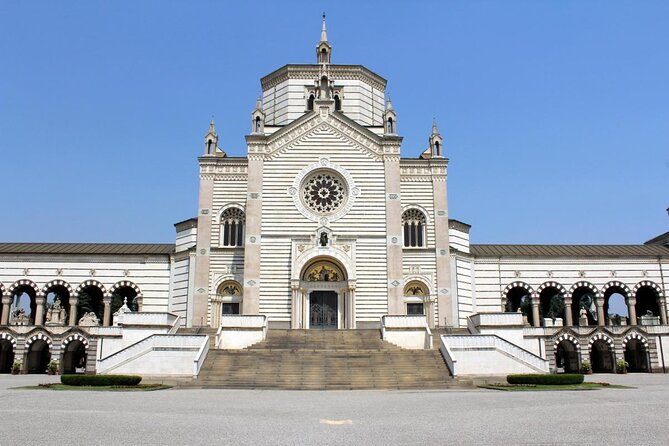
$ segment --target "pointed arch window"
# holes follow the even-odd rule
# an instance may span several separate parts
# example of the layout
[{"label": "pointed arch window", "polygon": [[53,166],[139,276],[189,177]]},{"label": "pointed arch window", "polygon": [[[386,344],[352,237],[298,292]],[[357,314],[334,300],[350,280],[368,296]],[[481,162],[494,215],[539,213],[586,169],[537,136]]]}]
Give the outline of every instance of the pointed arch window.
[{"label": "pointed arch window", "polygon": [[245,223],[245,214],[241,209],[234,207],[226,209],[222,214],[220,221],[220,245],[226,247],[236,247],[243,246]]},{"label": "pointed arch window", "polygon": [[307,103],[307,110],[312,111],[314,110],[314,103],[315,97],[313,93],[311,95],[310,93]]},{"label": "pointed arch window", "polygon": [[423,212],[417,209],[407,209],[402,215],[403,234],[404,242],[404,247],[422,247],[426,246],[425,234],[426,218]]}]

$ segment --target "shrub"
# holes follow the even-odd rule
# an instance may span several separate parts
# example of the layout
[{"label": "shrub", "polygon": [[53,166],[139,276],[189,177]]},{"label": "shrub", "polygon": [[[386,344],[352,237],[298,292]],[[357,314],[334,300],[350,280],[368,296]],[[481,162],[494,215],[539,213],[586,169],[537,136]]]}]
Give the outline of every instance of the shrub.
[{"label": "shrub", "polygon": [[551,385],[570,385],[583,383],[584,377],[582,374],[513,374],[507,376],[507,382],[510,384],[528,384]]},{"label": "shrub", "polygon": [[66,385],[77,386],[136,386],[142,380],[142,376],[130,375],[88,375],[70,374],[70,375],[61,375],[61,383]]},{"label": "shrub", "polygon": [[581,363],[581,372],[584,373],[590,373],[591,371],[591,365],[589,361],[587,360],[583,360]]}]

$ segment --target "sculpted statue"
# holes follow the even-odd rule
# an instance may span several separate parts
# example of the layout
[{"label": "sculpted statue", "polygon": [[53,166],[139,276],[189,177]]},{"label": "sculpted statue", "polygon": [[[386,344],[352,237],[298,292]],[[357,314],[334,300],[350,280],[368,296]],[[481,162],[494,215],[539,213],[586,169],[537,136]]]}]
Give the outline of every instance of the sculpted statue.
[{"label": "sculpted statue", "polygon": [[11,325],[29,325],[29,318],[24,309],[22,308],[16,310],[11,314],[10,321],[9,321]]},{"label": "sculpted statue", "polygon": [[67,314],[64,308],[63,309],[61,305],[60,300],[57,296],[53,303],[48,307],[46,315],[46,319],[47,325],[64,325],[66,322]]},{"label": "sculpted statue", "polygon": [[99,326],[100,324],[99,320],[95,314],[94,312],[86,312],[79,320],[79,325],[82,326]]}]

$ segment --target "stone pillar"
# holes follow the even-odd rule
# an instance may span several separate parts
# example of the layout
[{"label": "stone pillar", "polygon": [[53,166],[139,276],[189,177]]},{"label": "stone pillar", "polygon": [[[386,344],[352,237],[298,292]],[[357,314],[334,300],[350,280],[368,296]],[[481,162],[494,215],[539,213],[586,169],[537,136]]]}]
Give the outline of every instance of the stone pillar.
[{"label": "stone pillar", "polygon": [[458,326],[457,313],[454,314],[453,301],[455,294],[452,289],[451,278],[451,269],[449,234],[446,172],[447,166],[447,160],[443,158],[433,158],[429,160],[432,180],[434,203],[434,220],[437,282],[436,293],[438,316],[435,322],[435,327]]},{"label": "stone pillar", "polygon": [[629,320],[630,325],[636,326],[638,324],[636,310],[635,305],[636,307],[637,300],[636,302],[636,297],[629,297],[627,300],[628,310],[629,316],[630,322]]},{"label": "stone pillar", "polygon": [[386,209],[386,233],[387,259],[386,263],[388,295],[388,314],[398,315],[403,313],[403,287],[404,289],[402,251],[403,247],[402,236],[402,207],[400,191],[400,157],[399,153],[402,137],[385,135],[383,143],[384,157],[384,172],[386,184],[386,195],[385,199]]},{"label": "stone pillar", "polygon": [[68,325],[72,326],[76,326],[77,324],[78,309],[77,309],[79,301],[78,295],[74,297],[70,297],[69,300],[69,321]]},{"label": "stone pillar", "polygon": [[2,296],[2,317],[0,321],[0,325],[7,325],[9,321],[9,318],[11,310],[12,297],[10,296]]},{"label": "stone pillar", "polygon": [[506,312],[507,310],[507,298],[504,294],[501,298],[501,312]]},{"label": "stone pillar", "polygon": [[211,327],[216,328],[220,327],[221,322],[222,310],[222,300],[220,296],[215,296],[211,298]]},{"label": "stone pillar", "polygon": [[292,292],[291,311],[291,329],[297,329],[302,328],[302,313],[301,309],[302,305],[302,297],[300,291],[299,285],[299,281],[293,281],[291,288]]},{"label": "stone pillar", "polygon": [[355,310],[355,287],[349,287],[346,291],[346,319],[347,323],[346,328],[352,329],[356,329]]},{"label": "stone pillar", "polygon": [[667,315],[666,302],[666,298],[664,297],[659,297],[658,300],[659,301],[660,319],[662,325],[666,325],[667,323]]},{"label": "stone pillar", "polygon": [[572,299],[570,298],[566,298],[564,299],[565,309],[565,322],[566,326],[573,326],[572,303]]},{"label": "stone pillar", "polygon": [[310,318],[309,309],[308,294],[306,289],[300,288],[299,293],[301,297],[302,320],[302,324],[300,328],[305,329],[309,327],[309,316]]},{"label": "stone pillar", "polygon": [[604,326],[606,325],[606,321],[604,311],[604,305],[605,301],[604,298],[597,298],[596,301],[597,312],[598,318],[597,317],[598,326]]},{"label": "stone pillar", "polygon": [[534,327],[540,327],[541,325],[540,315],[539,308],[539,297],[537,296],[532,298],[531,303],[532,308],[533,324]]},{"label": "stone pillar", "polygon": [[192,326],[206,326],[209,295],[210,263],[211,234],[212,228],[213,196],[216,160],[217,156],[202,156],[200,160],[200,181],[198,211],[197,234],[193,289],[193,301]]},{"label": "stone pillar", "polygon": [[259,300],[261,257],[262,203],[262,194],[264,159],[263,157],[265,137],[260,135],[251,135],[246,137],[248,146],[248,173],[246,207],[246,219],[244,261],[244,285],[243,314],[259,314]]},{"label": "stone pillar", "polygon": [[34,320],[34,324],[39,326],[43,325],[44,321],[44,306],[47,299],[43,296],[37,296],[35,300],[36,302],[36,310]]},{"label": "stone pillar", "polygon": [[104,296],[103,299],[104,310],[103,315],[103,326],[110,326],[111,324],[111,296]]}]

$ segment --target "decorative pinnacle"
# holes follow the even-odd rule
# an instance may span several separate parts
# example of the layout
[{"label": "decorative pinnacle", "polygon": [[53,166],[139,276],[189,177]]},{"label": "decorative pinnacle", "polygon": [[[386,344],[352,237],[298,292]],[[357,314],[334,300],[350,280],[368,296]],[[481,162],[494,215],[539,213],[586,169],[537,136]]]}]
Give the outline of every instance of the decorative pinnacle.
[{"label": "decorative pinnacle", "polygon": [[386,110],[388,111],[393,110],[393,108],[390,96],[388,96],[386,102]]},{"label": "decorative pinnacle", "polygon": [[439,135],[439,131],[437,125],[436,118],[433,117],[432,128],[432,135]]},{"label": "decorative pinnacle", "polygon": [[323,11],[322,20],[322,27],[320,41],[323,42],[327,42],[328,40],[327,36],[326,23],[326,16],[324,12]]}]

